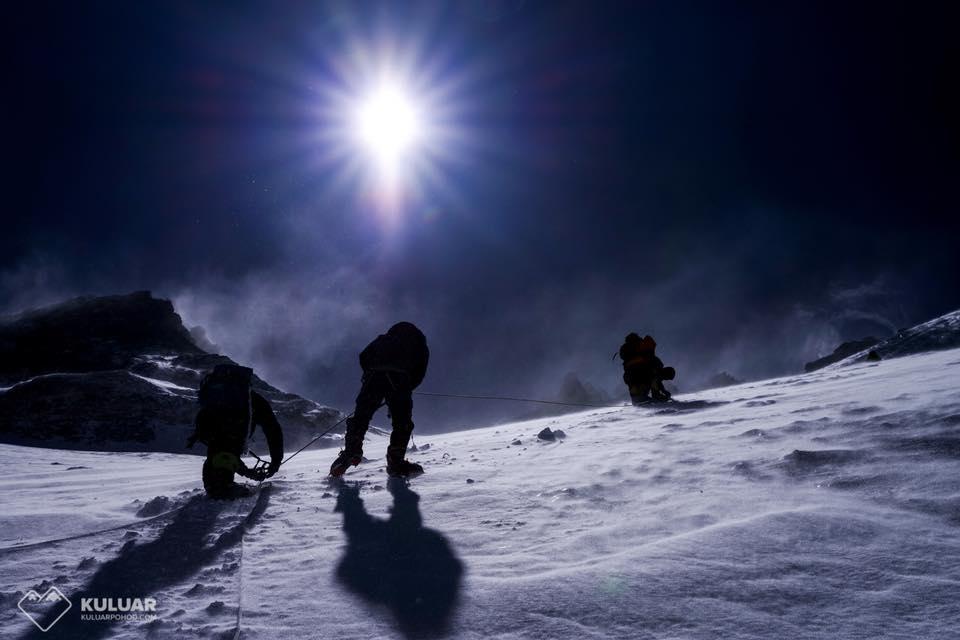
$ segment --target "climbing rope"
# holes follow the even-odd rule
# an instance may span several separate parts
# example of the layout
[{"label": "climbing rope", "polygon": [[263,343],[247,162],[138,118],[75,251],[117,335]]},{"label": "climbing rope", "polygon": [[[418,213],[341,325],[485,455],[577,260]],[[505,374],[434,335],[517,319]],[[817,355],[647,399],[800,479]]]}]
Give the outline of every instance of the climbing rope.
[{"label": "climbing rope", "polygon": [[[294,457],[316,442],[323,437],[330,433],[331,431],[350,418],[354,414],[349,414],[332,425],[305,444],[299,449],[281,461],[280,466],[287,463]],[[266,462],[255,453],[249,450],[248,453],[258,460],[258,465]]]},{"label": "climbing rope", "polygon": [[425,392],[420,392],[414,391],[414,395],[463,399],[523,402],[589,408],[611,408],[618,407],[621,405],[608,405],[566,402],[536,399],[513,397],[478,395],[452,394]]},{"label": "climbing rope", "polygon": [[39,541],[20,545],[16,545],[0,548],[0,556],[6,555],[6,553],[52,545],[94,536],[115,531],[122,529],[133,529],[137,527],[169,516],[183,509],[187,505],[185,503],[156,515],[144,518],[136,521],[118,525],[104,529],[82,533],[61,538]]}]

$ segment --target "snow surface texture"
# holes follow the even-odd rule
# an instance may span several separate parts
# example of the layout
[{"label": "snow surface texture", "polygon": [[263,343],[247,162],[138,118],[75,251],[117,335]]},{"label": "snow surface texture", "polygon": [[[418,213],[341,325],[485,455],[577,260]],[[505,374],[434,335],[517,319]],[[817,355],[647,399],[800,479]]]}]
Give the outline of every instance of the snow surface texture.
[{"label": "snow surface texture", "polygon": [[[233,637],[264,638],[698,638],[957,638],[960,613],[960,349],[849,366],[703,392],[666,406],[614,408],[431,437],[408,456],[428,470],[408,487],[387,482],[381,466],[386,440],[376,435],[366,445],[367,462],[349,472],[342,486],[325,481],[332,451],[305,451],[253,496],[225,505],[196,496],[200,460],[166,454],[91,453],[0,446],[0,468],[5,498],[0,520],[0,624],[4,637],[41,636],[15,606],[31,587],[42,594],[55,584],[75,605],[44,637]],[[80,622],[79,595],[156,597],[158,618],[152,622]],[[549,443],[536,437],[546,426],[567,436]]]}]

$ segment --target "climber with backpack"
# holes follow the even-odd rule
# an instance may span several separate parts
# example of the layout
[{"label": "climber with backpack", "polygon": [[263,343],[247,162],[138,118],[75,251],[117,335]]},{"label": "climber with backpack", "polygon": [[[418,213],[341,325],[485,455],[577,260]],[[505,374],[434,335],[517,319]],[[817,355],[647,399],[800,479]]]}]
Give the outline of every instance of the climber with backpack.
[{"label": "climber with backpack", "polygon": [[[281,427],[268,400],[251,388],[253,369],[233,364],[218,364],[201,382],[198,392],[199,411],[196,417],[194,434],[186,441],[189,449],[198,441],[207,446],[207,453],[202,472],[203,484],[208,496],[219,499],[237,497],[246,493],[246,489],[234,482],[235,473],[259,482],[277,473],[283,457],[283,436]],[[252,470],[240,458],[247,450],[247,440],[252,435],[256,425],[260,425],[267,441],[271,459],[270,464],[259,463]]]},{"label": "climber with backpack", "polygon": [[638,405],[653,402],[664,402],[671,399],[671,395],[664,386],[663,381],[674,379],[676,373],[674,367],[665,367],[662,361],[655,355],[656,343],[652,337],[647,335],[642,338],[636,333],[629,333],[618,351],[624,368],[623,379],[628,388],[632,403]]},{"label": "climber with backpack", "polygon": [[388,407],[392,428],[387,454],[386,472],[392,477],[408,477],[423,474],[423,467],[404,459],[414,425],[412,418],[412,392],[422,381],[425,375],[429,358],[429,351],[424,334],[411,322],[399,322],[371,342],[358,356],[363,371],[361,389],[356,399],[356,407],[352,417],[347,419],[344,448],[331,466],[330,476],[341,477],[348,468],[361,462],[364,437],[374,413],[385,403]]}]

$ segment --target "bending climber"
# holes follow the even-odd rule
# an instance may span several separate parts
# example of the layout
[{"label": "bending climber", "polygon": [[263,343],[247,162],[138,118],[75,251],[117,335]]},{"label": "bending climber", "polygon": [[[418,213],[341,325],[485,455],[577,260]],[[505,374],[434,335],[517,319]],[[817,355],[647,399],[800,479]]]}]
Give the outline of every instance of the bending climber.
[{"label": "bending climber", "polygon": [[[252,369],[233,364],[218,364],[203,380],[198,391],[198,400],[201,407],[197,415],[195,433],[186,441],[189,448],[197,441],[207,444],[207,455],[202,472],[203,483],[208,496],[219,499],[238,497],[247,493],[244,487],[233,482],[236,474],[259,481],[272,476],[277,472],[283,457],[283,436],[281,427],[268,401],[258,393],[251,389]],[[269,467],[249,469],[239,457],[246,452],[248,438],[259,423],[266,438],[271,458]]]},{"label": "bending climber", "polygon": [[414,426],[412,419],[412,392],[422,381],[425,375],[429,358],[429,351],[424,334],[412,323],[401,321],[371,342],[358,356],[363,371],[361,388],[356,400],[356,407],[352,417],[347,420],[344,448],[331,466],[330,475],[336,477],[343,475],[347,468],[361,463],[364,437],[374,413],[384,404],[388,406],[392,428],[387,454],[387,473],[392,476],[407,477],[423,473],[422,466],[405,460],[406,449]]}]

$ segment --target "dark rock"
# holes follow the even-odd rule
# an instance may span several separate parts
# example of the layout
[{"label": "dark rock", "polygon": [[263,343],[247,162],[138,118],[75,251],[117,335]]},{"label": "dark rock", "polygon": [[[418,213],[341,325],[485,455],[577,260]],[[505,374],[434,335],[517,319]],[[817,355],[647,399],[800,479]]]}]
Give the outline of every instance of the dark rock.
[{"label": "dark rock", "polygon": [[[960,348],[960,310],[956,310],[941,316],[909,328],[899,330],[897,334],[877,344],[875,349],[876,355],[885,360],[920,353]],[[868,359],[869,352],[864,351],[852,358],[850,362],[860,362]]]},{"label": "dark rock", "polygon": [[[75,299],[63,304],[25,313],[0,324],[0,442],[73,449],[124,451],[161,451],[204,454],[204,446],[185,449],[185,440],[192,432],[196,409],[196,391],[202,379],[216,364],[233,362],[228,357],[203,351],[194,342],[168,300],[155,299],[146,291],[128,295]],[[255,376],[252,387],[270,401],[283,427],[287,449],[299,447],[342,417],[341,412],[277,389]],[[254,436],[253,449],[266,449],[259,428]],[[335,439],[324,439],[321,444],[333,444]]]},{"label": "dark rock", "polygon": [[582,382],[574,372],[567,373],[562,383],[558,399],[559,401],[577,404],[594,405],[605,405],[611,403],[611,398],[605,393],[588,382]]},{"label": "dark rock", "polygon": [[149,292],[141,291],[126,295],[77,298],[61,304],[24,313],[0,326],[0,384],[9,385],[41,374],[101,371],[126,368],[131,365],[136,357],[143,354],[202,354],[202,350],[196,347],[169,300],[153,298]]},{"label": "dark rock", "polygon": [[859,352],[874,346],[880,342],[877,338],[870,336],[860,340],[844,342],[835,349],[831,354],[805,364],[804,368],[806,372],[812,372],[844,359]]},{"label": "dark rock", "polygon": [[709,389],[730,386],[740,384],[743,382],[725,371],[721,371],[707,380],[705,388]]},{"label": "dark rock", "polygon": [[542,440],[551,442],[556,441],[557,437],[553,431],[549,427],[545,427],[544,429],[539,432],[537,437]]},{"label": "dark rock", "polygon": [[613,399],[608,393],[581,379],[576,373],[571,372],[566,374],[560,385],[559,394],[553,399],[557,402],[570,404],[543,404],[529,408],[525,408],[522,412],[509,417],[509,421],[523,421],[566,414],[581,411],[586,407],[595,406],[608,406],[613,403]]}]

